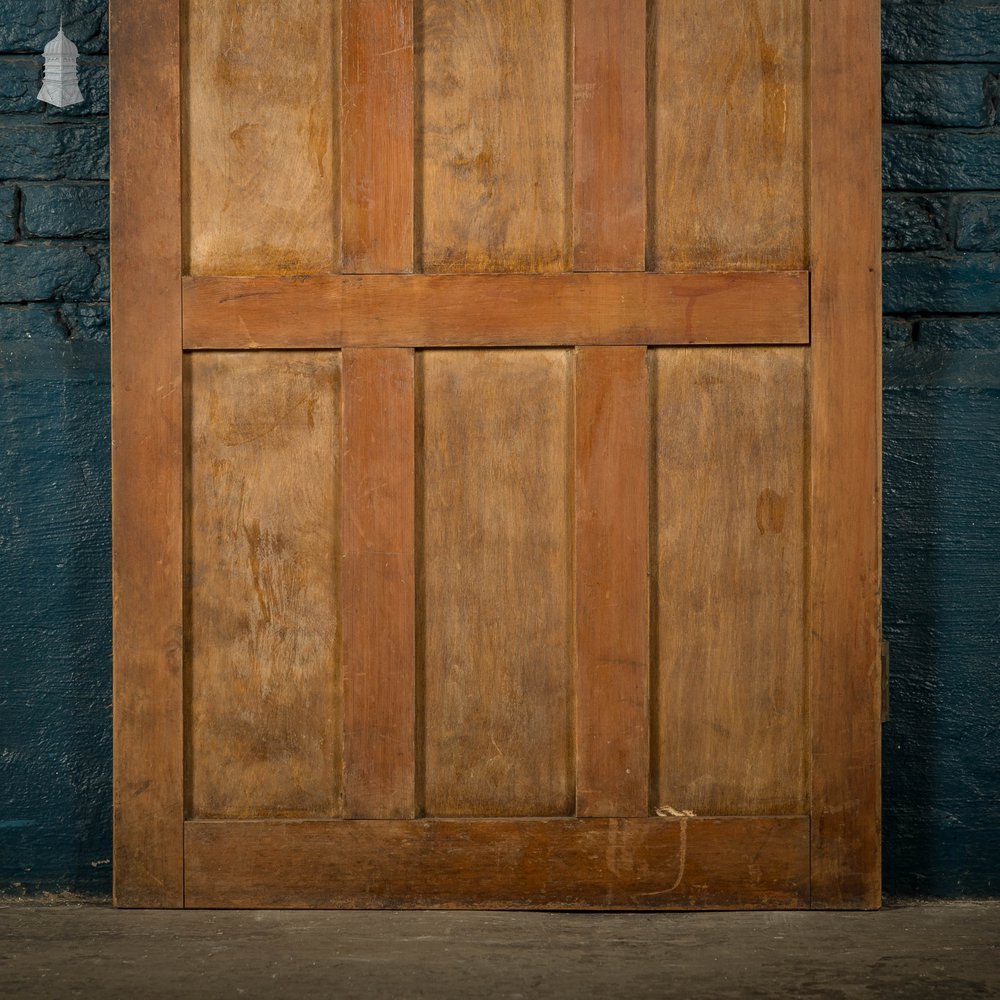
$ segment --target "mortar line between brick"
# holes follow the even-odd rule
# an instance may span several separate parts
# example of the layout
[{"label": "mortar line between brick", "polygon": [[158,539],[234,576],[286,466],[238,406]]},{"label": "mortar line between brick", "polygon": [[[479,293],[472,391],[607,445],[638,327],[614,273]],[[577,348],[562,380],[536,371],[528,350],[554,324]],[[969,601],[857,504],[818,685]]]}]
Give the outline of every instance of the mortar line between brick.
[{"label": "mortar line between brick", "polygon": [[899,61],[882,59],[882,67],[886,68],[899,66],[926,67],[995,67],[1000,66],[1000,59],[992,59],[988,60],[982,59],[958,60],[942,60],[938,61],[928,60]]}]

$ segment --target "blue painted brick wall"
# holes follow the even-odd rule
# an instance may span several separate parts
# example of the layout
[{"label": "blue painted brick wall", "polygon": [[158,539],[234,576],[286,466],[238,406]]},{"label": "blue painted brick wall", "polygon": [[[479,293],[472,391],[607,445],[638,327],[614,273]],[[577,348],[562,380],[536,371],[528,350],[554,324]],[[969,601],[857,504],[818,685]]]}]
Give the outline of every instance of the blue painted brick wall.
[{"label": "blue painted brick wall", "polygon": [[[110,568],[107,59],[106,9],[103,0],[0,0],[0,888],[107,890],[110,881],[111,793]],[[81,48],[80,77],[86,102],[60,111],[37,102],[41,73],[40,51],[63,14],[67,33]]]},{"label": "blue painted brick wall", "polygon": [[898,893],[937,896],[983,896],[1000,894],[1000,719],[1000,352],[1000,23],[1000,3],[981,0],[883,0],[884,230],[884,492],[884,626],[892,647],[891,716],[884,732],[884,856],[886,889]]},{"label": "blue painted brick wall", "polygon": [[[885,236],[885,627],[893,646],[892,715],[885,731],[885,875],[889,893],[961,896],[998,894],[997,831],[1000,827],[1000,587],[995,564],[1000,553],[1000,193],[1000,0],[884,0]],[[105,890],[109,887],[111,746],[107,179],[107,24],[102,0],[0,0],[0,888]],[[37,104],[41,51],[61,13],[80,51],[85,104],[59,112]]]}]

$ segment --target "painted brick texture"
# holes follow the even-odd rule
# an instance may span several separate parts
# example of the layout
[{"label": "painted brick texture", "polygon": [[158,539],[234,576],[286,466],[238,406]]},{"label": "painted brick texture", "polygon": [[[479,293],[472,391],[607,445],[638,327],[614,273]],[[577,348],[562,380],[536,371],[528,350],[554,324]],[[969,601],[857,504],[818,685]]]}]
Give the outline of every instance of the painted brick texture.
[{"label": "painted brick texture", "polygon": [[[884,0],[885,490],[885,630],[893,646],[892,711],[884,739],[885,889],[896,895],[981,896],[998,894],[995,834],[1000,827],[1000,740],[996,739],[1000,683],[1000,573],[1000,283],[1000,0]],[[111,650],[107,148],[107,14],[103,0],[0,0],[0,732],[0,891],[46,889],[108,890],[111,834]],[[84,104],[60,111],[37,104],[42,48],[61,16],[79,48]]]},{"label": "painted brick texture", "polygon": [[[106,6],[102,0],[0,0],[0,675],[0,892],[59,888],[105,892],[110,885],[111,790],[110,402],[109,395],[107,60]],[[85,102],[61,111],[36,102],[43,65],[39,53],[62,14],[67,33],[81,48],[80,76]]]},{"label": "painted brick texture", "polygon": [[1000,685],[1000,508],[1000,211],[1000,130],[997,125],[1000,54],[1000,2],[981,0],[883,0],[884,226],[884,627],[892,648],[891,715],[884,732],[884,856],[886,889],[897,894],[937,896],[990,896],[1000,891],[995,840],[1000,823],[1000,742],[996,738]]}]

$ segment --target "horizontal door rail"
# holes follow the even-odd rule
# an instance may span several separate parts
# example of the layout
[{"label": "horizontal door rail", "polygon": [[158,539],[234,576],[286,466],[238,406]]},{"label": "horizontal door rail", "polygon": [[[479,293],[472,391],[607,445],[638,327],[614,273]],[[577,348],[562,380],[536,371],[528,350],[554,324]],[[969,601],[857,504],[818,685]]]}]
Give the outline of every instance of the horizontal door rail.
[{"label": "horizontal door rail", "polygon": [[185,822],[185,904],[190,907],[485,908],[558,909],[806,908],[809,904],[809,818],[804,816],[709,818],[334,820],[196,820]]},{"label": "horizontal door rail", "polygon": [[183,286],[184,348],[189,349],[388,347],[481,347],[808,344],[809,340],[809,274],[803,271],[682,274],[626,273],[573,273],[553,275],[432,275],[418,274],[330,275],[299,277],[186,277]]}]

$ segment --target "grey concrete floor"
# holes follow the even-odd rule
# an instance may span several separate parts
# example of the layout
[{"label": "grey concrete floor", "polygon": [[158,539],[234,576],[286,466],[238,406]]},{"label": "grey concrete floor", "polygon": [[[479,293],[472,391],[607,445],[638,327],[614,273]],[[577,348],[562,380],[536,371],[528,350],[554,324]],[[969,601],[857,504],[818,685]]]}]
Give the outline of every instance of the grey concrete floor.
[{"label": "grey concrete floor", "polygon": [[10,902],[0,904],[0,995],[7,997],[263,998],[286,997],[384,998],[635,998],[658,997],[955,998],[1000,996],[1000,903],[925,904],[888,908],[876,913],[565,914],[428,912],[118,911],[106,905]]}]

